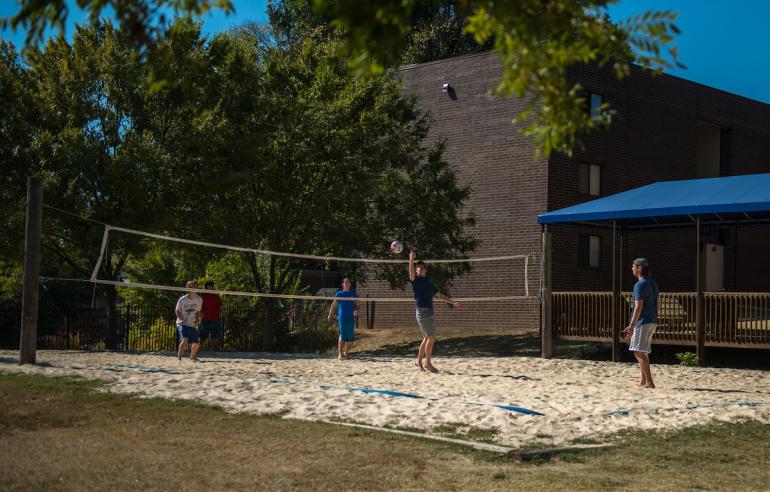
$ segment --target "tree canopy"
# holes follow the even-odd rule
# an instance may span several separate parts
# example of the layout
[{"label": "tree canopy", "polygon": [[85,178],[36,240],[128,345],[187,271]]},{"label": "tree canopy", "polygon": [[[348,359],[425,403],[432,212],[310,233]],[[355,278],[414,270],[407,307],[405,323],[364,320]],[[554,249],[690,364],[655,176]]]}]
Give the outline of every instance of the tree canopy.
[{"label": "tree canopy", "polygon": [[[161,234],[265,250],[332,256],[384,256],[389,240],[401,237],[425,256],[463,257],[477,244],[467,233],[474,219],[460,211],[471,190],[458,184],[452,169],[442,158],[442,145],[425,143],[430,121],[411,98],[403,96],[397,80],[387,76],[360,78],[339,55],[339,40],[315,30],[281,44],[266,39],[265,29],[248,26],[207,39],[198,24],[179,19],[159,35],[146,58],[126,41],[128,34],[110,22],[78,28],[70,44],[63,36],[24,51],[23,57],[4,43],[0,81],[8,98],[0,152],[13,165],[3,168],[4,217],[17,233],[1,243],[17,260],[4,263],[5,294],[11,297],[23,246],[23,199],[26,173],[43,175],[46,204],[61,210],[45,209],[43,275],[87,279],[97,259],[104,223]],[[141,282],[181,285],[186,278],[213,278],[224,289],[276,293],[293,293],[303,286],[302,271],[319,266],[303,260],[181,247],[113,231],[98,278],[112,280],[127,277]],[[359,279],[372,272],[390,280],[395,288],[405,287],[405,268],[358,273]],[[77,301],[75,288],[61,284],[73,305],[91,300],[86,290]],[[114,308],[118,291],[108,286],[96,292]],[[124,296],[139,300],[169,299],[164,296],[123,292]],[[461,267],[446,268],[441,278],[445,283],[464,271]],[[146,74],[163,72],[164,84],[154,89]],[[48,298],[60,287],[50,283]]]},{"label": "tree canopy", "polygon": [[[420,62],[494,47],[502,62],[501,81],[494,91],[501,96],[528,97],[528,105],[514,122],[525,122],[523,132],[533,138],[538,152],[548,157],[553,150],[571,154],[580,135],[611,123],[613,111],[607,104],[599,115],[587,113],[582,87],[567,78],[567,69],[574,64],[593,63],[610,66],[619,79],[628,76],[633,62],[657,71],[679,65],[677,49],[671,45],[678,30],[674,22],[678,14],[668,11],[647,11],[619,23],[610,21],[606,8],[617,0],[326,0],[281,0],[269,4],[274,28],[284,27],[283,33],[297,33],[303,28],[323,26],[340,34],[344,40],[339,50],[362,73],[377,73],[403,62]],[[232,0],[77,0],[77,4],[89,12],[91,21],[95,23],[108,5],[114,10],[116,18],[130,39],[143,46],[152,46],[152,38],[169,13],[190,19],[216,8],[233,12]],[[29,41],[40,39],[48,26],[63,27],[67,12],[65,0],[22,0],[18,14],[2,20],[4,26],[26,27]]]}]

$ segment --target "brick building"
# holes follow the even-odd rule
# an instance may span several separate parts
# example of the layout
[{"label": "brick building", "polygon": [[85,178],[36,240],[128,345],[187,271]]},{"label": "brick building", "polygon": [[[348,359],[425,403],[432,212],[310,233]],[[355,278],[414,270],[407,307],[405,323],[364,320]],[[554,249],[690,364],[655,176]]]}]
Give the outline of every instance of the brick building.
[{"label": "brick building", "polygon": [[[517,99],[503,100],[489,92],[498,82],[502,69],[496,53],[484,53],[404,67],[399,72],[406,93],[417,95],[418,104],[434,117],[429,139],[446,141],[445,159],[456,169],[460,183],[473,188],[467,208],[477,219],[472,234],[481,241],[473,258],[539,252],[541,231],[536,215],[658,181],[770,172],[770,105],[668,75],[654,77],[638,68],[624,81],[617,81],[609,71],[587,66],[573,70],[570,77],[586,89],[591,106],[607,102],[618,112],[609,130],[582,138],[583,146],[570,157],[554,153],[549,159],[536,159],[533,145],[511,122],[525,102]],[[604,230],[565,225],[553,227],[553,291],[610,291],[610,235]],[[701,242],[723,246],[723,289],[742,291],[770,291],[770,264],[767,260],[770,226],[702,230]],[[626,249],[629,264],[635,256],[647,256],[662,291],[694,291],[695,233],[688,229],[629,234]],[[437,306],[437,321],[441,327],[537,328],[539,316],[537,300],[469,303],[463,311],[451,313],[447,307]],[[453,283],[451,294],[456,297],[523,295],[523,261],[477,264],[473,273]],[[379,303],[376,308],[375,327],[413,325],[413,305]],[[401,296],[372,281],[358,292],[375,296]],[[539,284],[539,258],[529,265],[530,295],[536,295]],[[622,289],[629,289],[633,281],[629,271],[622,281]]]}]

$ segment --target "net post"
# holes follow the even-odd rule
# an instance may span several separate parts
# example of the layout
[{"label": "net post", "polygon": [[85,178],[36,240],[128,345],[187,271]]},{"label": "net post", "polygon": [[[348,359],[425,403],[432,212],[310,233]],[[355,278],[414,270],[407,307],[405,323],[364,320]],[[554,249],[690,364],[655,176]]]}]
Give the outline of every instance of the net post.
[{"label": "net post", "polygon": [[100,268],[106,249],[109,231],[112,227],[106,224],[104,232],[99,256],[96,263],[91,276],[90,280],[93,281],[97,279],[98,273],[98,269]]},{"label": "net post", "polygon": [[35,175],[28,178],[25,242],[24,274],[22,298],[22,312],[20,344],[19,364],[36,364],[37,331],[39,304],[39,284],[40,250],[42,223],[42,211],[43,191],[41,179]]},{"label": "net post", "polygon": [[541,294],[540,298],[541,306],[541,324],[540,328],[541,342],[541,358],[549,359],[552,357],[553,345],[552,310],[551,281],[551,234],[544,224],[542,227],[542,245],[541,268]]}]

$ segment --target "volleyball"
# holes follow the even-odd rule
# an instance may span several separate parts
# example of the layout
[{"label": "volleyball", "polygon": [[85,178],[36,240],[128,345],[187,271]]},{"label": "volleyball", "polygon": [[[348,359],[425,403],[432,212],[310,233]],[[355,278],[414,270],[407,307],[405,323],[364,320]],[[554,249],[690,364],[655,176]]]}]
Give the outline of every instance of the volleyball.
[{"label": "volleyball", "polygon": [[401,241],[395,240],[390,244],[390,248],[393,254],[400,254],[403,250],[403,245]]}]

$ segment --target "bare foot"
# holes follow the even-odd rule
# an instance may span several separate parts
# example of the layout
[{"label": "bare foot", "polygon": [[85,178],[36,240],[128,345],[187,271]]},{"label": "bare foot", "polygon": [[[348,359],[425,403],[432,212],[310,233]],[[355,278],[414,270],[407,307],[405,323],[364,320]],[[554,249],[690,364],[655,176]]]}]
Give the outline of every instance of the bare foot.
[{"label": "bare foot", "polygon": [[425,371],[425,369],[421,361],[417,362],[415,362],[415,366],[419,368],[421,371]]},{"label": "bare foot", "polygon": [[344,361],[344,358],[342,354],[339,354],[338,356],[338,360],[342,361],[343,359]]},{"label": "bare foot", "polygon": [[655,385],[652,383],[650,383],[643,386],[645,388],[651,388],[649,389],[655,388]]},{"label": "bare foot", "polygon": [[432,365],[429,364],[425,366],[427,370],[432,373],[437,373],[440,371]]}]

